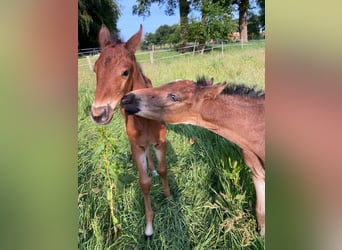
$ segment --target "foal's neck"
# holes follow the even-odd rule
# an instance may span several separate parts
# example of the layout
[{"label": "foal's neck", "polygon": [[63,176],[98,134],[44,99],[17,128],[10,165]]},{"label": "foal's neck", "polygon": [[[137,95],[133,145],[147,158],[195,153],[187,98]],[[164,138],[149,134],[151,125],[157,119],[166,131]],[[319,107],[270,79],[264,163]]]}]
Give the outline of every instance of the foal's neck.
[{"label": "foal's neck", "polygon": [[146,83],[144,77],[137,63],[135,62],[133,69],[133,73],[131,81],[133,81],[132,86],[132,90],[140,89],[148,87],[146,85]]}]

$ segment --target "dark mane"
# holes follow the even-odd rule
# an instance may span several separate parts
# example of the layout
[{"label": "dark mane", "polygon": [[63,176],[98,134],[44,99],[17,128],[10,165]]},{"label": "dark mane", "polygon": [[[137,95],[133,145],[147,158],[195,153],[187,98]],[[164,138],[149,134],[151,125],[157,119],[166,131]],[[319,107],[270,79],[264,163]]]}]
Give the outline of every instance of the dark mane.
[{"label": "dark mane", "polygon": [[[261,89],[257,89],[257,86],[249,87],[243,84],[228,83],[224,82],[225,86],[226,85],[225,89],[221,92],[221,94],[234,95],[245,96],[257,98],[265,98],[265,92]],[[203,76],[198,78],[197,77],[196,85],[202,87],[211,86],[210,81],[206,80],[207,78]],[[210,79],[213,80],[213,78]]]},{"label": "dark mane", "polygon": [[[200,76],[202,77],[197,77],[196,84],[198,86],[202,87],[209,86],[213,84],[213,80],[215,79],[211,78],[210,80],[207,80],[208,78],[204,76]],[[211,80],[212,82],[209,81]]]},{"label": "dark mane", "polygon": [[261,89],[257,89],[256,86],[250,87],[240,84],[228,83],[225,88],[221,93],[221,94],[225,94],[236,95],[252,97],[257,98],[264,98],[265,96],[265,92]]}]

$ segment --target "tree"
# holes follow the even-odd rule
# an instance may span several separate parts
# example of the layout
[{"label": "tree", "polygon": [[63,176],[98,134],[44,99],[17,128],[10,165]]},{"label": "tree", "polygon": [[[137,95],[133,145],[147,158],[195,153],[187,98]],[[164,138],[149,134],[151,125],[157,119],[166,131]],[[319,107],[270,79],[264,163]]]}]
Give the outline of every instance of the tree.
[{"label": "tree", "polygon": [[190,3],[186,0],[179,0],[180,21],[180,43],[183,53],[184,51],[184,47],[185,47],[188,40],[188,16],[190,12]]},{"label": "tree", "polygon": [[157,40],[155,34],[153,33],[146,33],[144,37],[144,40],[149,44],[157,44]]},{"label": "tree", "polygon": [[120,13],[119,8],[116,2],[112,0],[78,0],[78,47],[81,48],[98,47],[98,43],[97,39],[98,33],[103,23],[108,27],[111,32],[117,32],[117,21],[119,17]]},{"label": "tree", "polygon": [[211,39],[227,39],[229,33],[233,32],[236,28],[236,24],[233,20],[232,15],[233,9],[231,0],[203,0],[197,3],[196,8],[201,11],[201,21],[192,20],[189,30],[190,38],[199,42],[199,49],[202,53],[205,46],[205,42]]},{"label": "tree", "polygon": [[179,24],[175,24],[170,27],[170,34],[168,36],[167,42],[170,44],[174,44],[174,45],[179,43],[180,39],[180,26]]},{"label": "tree", "polygon": [[256,0],[256,1],[260,8],[259,17],[260,25],[262,30],[264,31],[265,29],[265,0]]},{"label": "tree", "polygon": [[156,30],[155,34],[156,40],[156,44],[159,45],[166,45],[164,44],[168,43],[168,37],[171,32],[170,27],[171,26],[166,25],[162,25]]},{"label": "tree", "polygon": [[249,0],[233,0],[233,4],[237,4],[238,5],[239,17],[239,26],[240,38],[240,42],[248,42],[247,22],[247,12],[249,8]]},{"label": "tree", "polygon": [[165,0],[167,1],[159,0],[137,0],[137,4],[133,6],[133,14],[146,17],[150,16],[150,7],[152,3],[157,3],[161,5],[166,3],[166,8],[165,13],[168,15],[174,15],[176,7],[178,6],[180,14],[180,38],[179,42],[182,47],[186,44],[188,35],[188,16],[190,12],[190,7],[191,1],[183,0]]},{"label": "tree", "polygon": [[179,39],[180,27],[177,23],[171,26],[165,25],[159,26],[155,33],[146,33],[145,36],[144,41],[142,45],[142,49],[146,49],[153,44],[156,45],[166,45],[164,44],[174,45],[179,43]]},{"label": "tree", "polygon": [[248,39],[259,39],[261,35],[260,32],[260,31],[262,27],[261,20],[260,16],[257,15],[253,13],[249,13],[248,16],[248,26],[247,24],[248,30]]}]

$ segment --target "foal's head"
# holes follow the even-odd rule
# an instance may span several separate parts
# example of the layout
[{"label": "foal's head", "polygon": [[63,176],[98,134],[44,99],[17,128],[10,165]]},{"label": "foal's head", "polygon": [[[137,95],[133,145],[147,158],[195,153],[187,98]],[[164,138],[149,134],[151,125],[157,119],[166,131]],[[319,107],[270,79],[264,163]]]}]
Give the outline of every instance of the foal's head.
[{"label": "foal's head", "polygon": [[145,89],[139,89],[129,93],[123,97],[121,104],[122,106],[128,114],[136,114],[136,115],[151,119],[164,121],[175,124],[180,123],[191,123],[192,119],[191,114],[198,112],[203,102],[207,100],[214,99],[217,95],[221,93],[225,86],[224,84],[213,85],[213,79],[212,79],[198,83],[188,80],[180,80],[153,88]]},{"label": "foal's head", "polygon": [[142,25],[138,32],[129,39],[126,43],[112,39],[108,28],[103,25],[99,33],[99,43],[102,51],[94,66],[94,70],[96,74],[96,85],[95,98],[91,110],[91,116],[94,121],[99,124],[106,124],[111,121],[114,111],[124,94],[132,90],[134,71],[137,71],[137,65],[135,59],[134,54],[140,42],[142,33]]}]

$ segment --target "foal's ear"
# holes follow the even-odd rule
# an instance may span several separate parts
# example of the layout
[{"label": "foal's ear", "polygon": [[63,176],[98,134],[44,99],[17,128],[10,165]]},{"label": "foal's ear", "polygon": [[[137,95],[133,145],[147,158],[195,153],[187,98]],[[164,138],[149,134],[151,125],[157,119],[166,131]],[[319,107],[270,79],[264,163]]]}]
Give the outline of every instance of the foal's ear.
[{"label": "foal's ear", "polygon": [[107,45],[111,43],[112,41],[112,39],[109,31],[107,27],[103,24],[102,25],[102,26],[99,32],[98,39],[99,44],[102,50],[106,45]]},{"label": "foal's ear", "polygon": [[203,97],[203,99],[213,99],[222,92],[225,87],[225,84],[216,84],[218,85],[214,85],[209,87],[204,88],[205,93]]},{"label": "foal's ear", "polygon": [[129,51],[134,54],[135,53],[137,48],[140,43],[142,35],[142,26],[140,23],[140,28],[138,32],[131,37],[126,43],[125,46],[127,49]]}]

